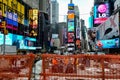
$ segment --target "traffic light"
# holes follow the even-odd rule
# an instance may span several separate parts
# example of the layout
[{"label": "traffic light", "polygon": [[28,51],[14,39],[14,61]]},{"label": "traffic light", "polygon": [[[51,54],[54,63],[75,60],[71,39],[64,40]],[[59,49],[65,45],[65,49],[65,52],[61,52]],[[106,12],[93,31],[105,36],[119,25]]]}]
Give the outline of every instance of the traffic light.
[{"label": "traffic light", "polygon": [[1,28],[6,28],[6,22],[4,21],[2,21]]},{"label": "traffic light", "polygon": [[8,34],[8,30],[6,28],[6,22],[4,21],[2,21],[1,28],[1,33],[4,33],[2,34],[7,35]]},{"label": "traffic light", "polygon": [[2,28],[1,30],[1,34],[2,32],[5,36],[6,35],[8,34],[8,30],[6,28]]}]

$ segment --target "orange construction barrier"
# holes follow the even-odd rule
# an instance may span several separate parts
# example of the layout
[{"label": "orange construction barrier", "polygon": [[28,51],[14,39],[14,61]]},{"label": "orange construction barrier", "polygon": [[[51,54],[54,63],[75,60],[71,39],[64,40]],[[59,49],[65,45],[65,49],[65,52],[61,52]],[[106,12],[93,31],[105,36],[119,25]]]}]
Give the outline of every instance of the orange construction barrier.
[{"label": "orange construction barrier", "polygon": [[35,56],[34,54],[29,54],[27,55],[0,55],[0,80],[30,80],[32,71],[32,66],[34,62]]},{"label": "orange construction barrier", "polygon": [[[108,79],[115,80],[120,80],[120,56],[118,55],[84,55],[80,54],[76,55],[66,55],[50,54],[43,54],[41,55],[42,59],[42,72],[40,74],[40,78],[41,76],[40,80],[110,80]],[[46,66],[47,63],[47,68]]]}]

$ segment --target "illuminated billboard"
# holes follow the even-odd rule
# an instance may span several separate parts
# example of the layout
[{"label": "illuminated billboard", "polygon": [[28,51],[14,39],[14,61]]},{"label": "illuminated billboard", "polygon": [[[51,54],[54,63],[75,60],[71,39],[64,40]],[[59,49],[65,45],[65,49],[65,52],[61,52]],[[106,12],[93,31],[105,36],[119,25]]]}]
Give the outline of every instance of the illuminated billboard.
[{"label": "illuminated billboard", "polygon": [[74,13],[69,13],[68,15],[68,19],[74,19],[75,15]]},{"label": "illuminated billboard", "polygon": [[[5,43],[7,45],[12,45],[12,34],[10,32],[7,36],[6,34]],[[4,36],[1,32],[0,34],[0,45],[3,45],[4,41]]]},{"label": "illuminated billboard", "polygon": [[39,27],[38,26],[38,10],[36,9],[33,9],[29,10],[29,19],[30,23],[29,21],[30,27],[35,28]]},{"label": "illuminated billboard", "polygon": [[9,12],[7,10],[5,20],[7,23],[6,27],[13,30],[17,30],[18,24],[17,19],[18,21],[18,18],[17,13]]},{"label": "illuminated billboard", "polygon": [[30,9],[29,12],[29,19],[30,31],[30,36],[37,36],[37,32],[38,24],[38,10],[36,9]]},{"label": "illuminated billboard", "polygon": [[68,4],[68,10],[74,10],[74,5],[75,4],[72,3]]},{"label": "illuminated billboard", "polygon": [[108,10],[110,10],[109,5],[108,3],[103,3],[101,4],[96,4],[94,7],[94,24],[100,24],[107,20],[107,19],[110,15],[110,11]]},{"label": "illuminated billboard", "polygon": [[[96,42],[98,44],[99,41],[102,45],[102,48],[119,48],[120,44],[119,46],[119,38],[115,38],[115,39],[104,40],[100,40]],[[98,49],[98,46],[97,47]]]},{"label": "illuminated billboard", "polygon": [[119,23],[119,13],[117,13],[113,15],[108,18],[105,22],[101,24],[96,28],[97,34],[97,38],[101,40],[105,40],[112,39],[119,37],[119,32],[120,34],[119,30],[119,26],[120,28]]},{"label": "illuminated billboard", "polygon": [[69,31],[68,36],[68,40],[69,44],[70,42],[74,42],[74,33],[70,33]]},{"label": "illuminated billboard", "polygon": [[[10,34],[6,35],[5,41],[5,45],[12,45],[17,46],[17,49],[23,49],[34,50],[37,48],[35,47],[36,39],[35,38],[27,37],[21,35],[17,35],[9,33]],[[3,45],[4,41],[4,36],[1,32],[0,34],[0,45]]]},{"label": "illuminated billboard", "polygon": [[68,32],[74,32],[74,22],[68,22]]}]

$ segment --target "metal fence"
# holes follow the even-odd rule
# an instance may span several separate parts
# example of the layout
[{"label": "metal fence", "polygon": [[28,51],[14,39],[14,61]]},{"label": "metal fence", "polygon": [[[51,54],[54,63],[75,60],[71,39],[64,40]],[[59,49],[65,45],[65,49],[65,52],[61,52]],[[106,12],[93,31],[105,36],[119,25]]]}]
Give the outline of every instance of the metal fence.
[{"label": "metal fence", "polygon": [[35,55],[31,54],[27,54],[29,55],[0,55],[0,80],[30,80],[31,76],[33,63],[34,63]]},{"label": "metal fence", "polygon": [[49,54],[43,54],[42,56],[41,54],[42,60],[42,72],[40,74],[40,80],[120,80],[120,56],[118,55],[80,55],[82,54],[74,55],[65,55]]}]

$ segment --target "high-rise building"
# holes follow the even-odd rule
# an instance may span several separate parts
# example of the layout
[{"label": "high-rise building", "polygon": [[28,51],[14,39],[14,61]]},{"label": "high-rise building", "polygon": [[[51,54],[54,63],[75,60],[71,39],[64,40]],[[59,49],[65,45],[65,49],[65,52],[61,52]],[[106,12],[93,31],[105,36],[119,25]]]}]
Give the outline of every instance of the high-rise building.
[{"label": "high-rise building", "polygon": [[59,2],[58,4],[57,0],[52,0],[51,3],[51,15],[50,13],[51,17],[50,19],[51,23],[55,24],[53,23],[58,23],[59,17]]},{"label": "high-rise building", "polygon": [[35,1],[31,0],[23,0],[23,2],[24,2],[28,5],[33,8],[35,8],[39,9],[39,0],[33,0]]},{"label": "high-rise building", "polygon": [[82,43],[81,44],[81,49],[84,50],[82,51],[87,50],[87,29],[85,25],[85,21],[82,19],[80,19],[80,35],[81,33],[80,38]]}]

